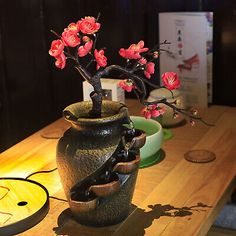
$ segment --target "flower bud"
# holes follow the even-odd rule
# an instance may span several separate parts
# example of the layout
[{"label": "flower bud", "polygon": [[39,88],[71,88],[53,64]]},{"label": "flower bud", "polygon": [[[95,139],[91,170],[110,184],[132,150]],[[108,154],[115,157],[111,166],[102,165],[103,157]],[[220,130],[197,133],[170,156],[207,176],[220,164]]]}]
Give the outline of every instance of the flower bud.
[{"label": "flower bud", "polygon": [[190,121],[190,125],[193,126],[195,125],[195,121],[191,119]]},{"label": "flower bud", "polygon": [[195,109],[194,108],[191,112],[193,116],[194,114],[194,116],[198,115],[198,111]]},{"label": "flower bud", "polygon": [[88,36],[83,36],[82,40],[84,41],[82,42],[86,42],[85,43],[91,40],[90,39]]},{"label": "flower bud", "polygon": [[145,65],[147,62],[147,60],[143,57],[138,61],[140,65]]},{"label": "flower bud", "polygon": [[154,51],[153,55],[153,59],[154,57],[155,59],[159,57],[159,52],[158,51]]},{"label": "flower bud", "polygon": [[179,114],[175,112],[173,114],[173,119],[175,119],[179,118]]},{"label": "flower bud", "polygon": [[182,104],[181,100],[180,99],[176,99],[175,102],[176,105],[180,107]]}]

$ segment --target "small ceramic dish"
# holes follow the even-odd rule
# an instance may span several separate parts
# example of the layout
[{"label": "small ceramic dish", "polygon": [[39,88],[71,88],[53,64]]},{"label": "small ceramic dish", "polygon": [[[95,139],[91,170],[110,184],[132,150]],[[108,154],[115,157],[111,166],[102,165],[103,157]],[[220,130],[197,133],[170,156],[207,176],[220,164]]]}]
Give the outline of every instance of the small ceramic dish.
[{"label": "small ceramic dish", "polygon": [[134,128],[142,130],[146,133],[146,142],[144,146],[140,149],[140,153],[141,159],[140,167],[145,167],[154,164],[160,157],[161,156],[157,153],[160,153],[161,146],[163,141],[163,129],[161,125],[158,121],[151,119],[145,119],[144,117],[136,116],[131,116],[131,120],[132,120],[134,124]]}]

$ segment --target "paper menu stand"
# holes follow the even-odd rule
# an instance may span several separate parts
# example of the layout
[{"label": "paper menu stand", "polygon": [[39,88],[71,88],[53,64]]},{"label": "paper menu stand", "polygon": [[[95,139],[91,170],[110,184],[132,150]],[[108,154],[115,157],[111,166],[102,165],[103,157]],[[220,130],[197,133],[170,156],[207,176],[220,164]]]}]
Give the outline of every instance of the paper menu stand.
[{"label": "paper menu stand", "polygon": [[181,86],[180,90],[183,94],[185,98],[186,106],[192,106],[207,107],[208,103],[212,103],[212,59],[213,21],[213,14],[210,12],[176,12],[174,13],[159,13],[159,42],[161,43],[166,40],[172,44],[168,44],[161,47],[167,51],[160,53],[160,72],[161,74],[167,71],[173,71],[177,73],[181,81]]}]

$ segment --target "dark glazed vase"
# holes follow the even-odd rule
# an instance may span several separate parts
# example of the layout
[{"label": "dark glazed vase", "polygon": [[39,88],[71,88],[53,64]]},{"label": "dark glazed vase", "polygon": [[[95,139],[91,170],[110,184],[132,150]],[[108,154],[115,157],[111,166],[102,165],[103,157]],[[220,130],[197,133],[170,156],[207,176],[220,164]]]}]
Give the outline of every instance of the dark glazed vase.
[{"label": "dark glazed vase", "polygon": [[[130,160],[121,161],[125,152],[123,149],[125,128],[123,124],[129,124],[129,117],[127,108],[122,104],[111,101],[103,101],[102,110],[103,115],[102,118],[85,118],[92,106],[91,102],[80,102],[69,106],[63,111],[65,119],[69,121],[72,125],[70,129],[65,132],[63,137],[59,140],[57,148],[57,165],[62,184],[72,212],[75,218],[79,223],[92,226],[105,226],[119,223],[127,217],[133,194],[139,165],[139,154],[137,151],[129,153]],[[137,145],[136,149],[145,144]],[[124,169],[122,165],[126,165]]]}]

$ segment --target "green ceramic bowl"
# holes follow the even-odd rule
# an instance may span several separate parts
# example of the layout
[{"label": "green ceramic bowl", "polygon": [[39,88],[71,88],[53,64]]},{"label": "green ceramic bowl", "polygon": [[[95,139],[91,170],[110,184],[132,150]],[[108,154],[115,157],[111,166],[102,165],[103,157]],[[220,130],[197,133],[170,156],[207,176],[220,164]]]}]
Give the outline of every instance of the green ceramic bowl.
[{"label": "green ceramic bowl", "polygon": [[157,162],[157,157],[159,160],[160,156],[160,151],[163,140],[163,130],[161,125],[158,121],[151,119],[145,119],[144,117],[136,116],[131,116],[131,120],[132,120],[136,129],[140,129],[144,131],[145,131],[147,136],[145,145],[140,149],[141,163],[140,167],[144,167],[150,165],[155,163],[153,162]]}]

